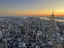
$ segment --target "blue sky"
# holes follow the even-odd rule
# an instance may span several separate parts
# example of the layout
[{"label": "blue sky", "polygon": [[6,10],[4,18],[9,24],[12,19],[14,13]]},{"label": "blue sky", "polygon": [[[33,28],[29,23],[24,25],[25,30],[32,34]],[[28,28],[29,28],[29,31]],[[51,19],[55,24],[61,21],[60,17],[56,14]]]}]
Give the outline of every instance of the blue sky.
[{"label": "blue sky", "polygon": [[[63,12],[64,10],[64,0],[0,0],[0,15],[4,15],[2,14],[6,15],[4,14],[10,14],[8,15],[12,14],[13,11],[13,15],[14,14],[18,13],[18,15],[21,14],[21,15],[23,14],[32,14],[30,13],[35,14],[39,14],[37,13],[41,14],[42,14],[43,11],[47,13],[49,10],[49,12],[53,10],[56,12]],[[28,12],[29,13],[27,13],[27,12]],[[33,12],[35,13],[32,13]],[[40,13],[40,12],[41,12],[42,13]]]}]

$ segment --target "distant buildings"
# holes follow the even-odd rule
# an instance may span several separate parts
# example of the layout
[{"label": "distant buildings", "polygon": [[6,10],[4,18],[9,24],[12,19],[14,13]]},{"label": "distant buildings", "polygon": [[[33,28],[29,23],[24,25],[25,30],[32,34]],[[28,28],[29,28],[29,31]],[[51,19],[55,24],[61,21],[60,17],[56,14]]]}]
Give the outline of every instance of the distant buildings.
[{"label": "distant buildings", "polygon": [[0,47],[3,48],[59,48],[64,47],[63,45],[64,39],[64,32],[63,28],[64,30],[64,25],[62,24],[60,23],[62,22],[56,22],[55,20],[54,13],[52,13],[52,15],[49,19],[51,20],[40,19],[40,17],[29,17],[25,18],[17,17],[19,18],[15,17],[17,18],[13,17],[7,17],[5,18],[4,16],[2,20],[0,20],[0,39],[1,37],[0,42]]}]

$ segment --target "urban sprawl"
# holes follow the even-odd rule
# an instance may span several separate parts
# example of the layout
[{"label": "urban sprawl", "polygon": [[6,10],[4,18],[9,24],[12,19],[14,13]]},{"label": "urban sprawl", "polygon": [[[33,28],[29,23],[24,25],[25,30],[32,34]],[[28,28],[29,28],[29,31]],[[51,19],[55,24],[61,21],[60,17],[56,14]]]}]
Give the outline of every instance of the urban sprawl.
[{"label": "urban sprawl", "polygon": [[42,17],[43,18],[37,17],[0,17],[0,48],[64,48],[64,22],[61,22],[55,21],[55,18],[53,14],[51,14],[53,15],[48,18],[51,20],[47,20]]}]

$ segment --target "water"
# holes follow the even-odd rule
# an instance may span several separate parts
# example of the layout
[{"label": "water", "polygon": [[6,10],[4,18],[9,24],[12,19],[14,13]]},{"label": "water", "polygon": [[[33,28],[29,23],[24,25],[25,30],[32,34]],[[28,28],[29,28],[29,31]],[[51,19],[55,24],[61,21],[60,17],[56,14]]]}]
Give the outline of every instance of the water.
[{"label": "water", "polygon": [[[64,19],[56,19],[55,17],[55,21],[62,22],[64,22]],[[51,19],[47,17],[40,17],[40,19],[49,20]]]}]

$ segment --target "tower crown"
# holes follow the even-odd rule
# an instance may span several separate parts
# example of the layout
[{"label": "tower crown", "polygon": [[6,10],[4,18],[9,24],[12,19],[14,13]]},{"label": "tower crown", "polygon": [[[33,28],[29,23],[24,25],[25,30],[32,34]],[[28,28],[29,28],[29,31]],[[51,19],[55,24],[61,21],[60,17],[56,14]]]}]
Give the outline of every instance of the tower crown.
[{"label": "tower crown", "polygon": [[54,10],[52,13],[52,16],[54,16]]},{"label": "tower crown", "polygon": [[51,19],[54,20],[55,16],[54,15],[54,11],[52,11]]}]

